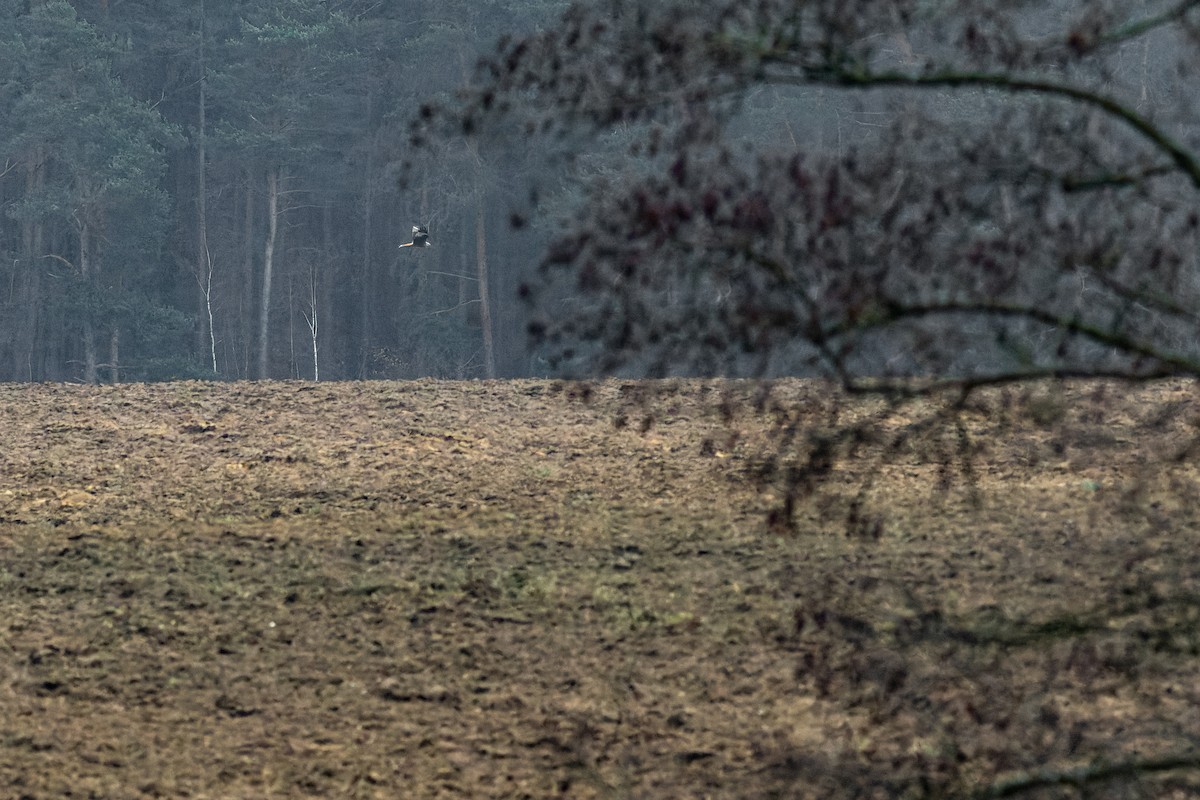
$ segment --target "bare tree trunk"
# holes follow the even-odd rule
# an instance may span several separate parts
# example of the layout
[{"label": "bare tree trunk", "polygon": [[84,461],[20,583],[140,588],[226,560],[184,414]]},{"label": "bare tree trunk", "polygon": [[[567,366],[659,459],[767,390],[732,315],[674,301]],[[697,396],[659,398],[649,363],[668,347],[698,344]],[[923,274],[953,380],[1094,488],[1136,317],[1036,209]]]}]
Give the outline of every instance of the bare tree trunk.
[{"label": "bare tree trunk", "polygon": [[317,270],[315,264],[310,266],[309,281],[308,311],[304,314],[310,335],[313,371],[313,381],[319,381],[319,346],[318,335],[319,329],[318,304],[318,281]]},{"label": "bare tree trunk", "polygon": [[205,0],[199,0],[199,82],[197,148],[197,247],[196,274],[200,285],[206,313],[202,323],[208,335],[212,372],[218,373],[212,305],[212,281],[213,267],[207,240],[206,152],[206,98],[205,23]]},{"label": "bare tree trunk", "polygon": [[[24,320],[20,327],[20,344],[14,347],[14,376],[24,372],[26,380],[35,380],[33,363],[38,345],[38,330],[41,312],[41,271],[36,263],[43,254],[44,228],[41,222],[27,219],[22,225],[23,268],[27,278],[23,308]],[[44,152],[42,146],[33,149],[26,166],[25,192],[27,197],[35,196],[41,192],[45,181]],[[44,353],[38,353],[37,357],[39,361],[44,357]]]},{"label": "bare tree trunk", "polygon": [[[359,339],[359,362],[358,375],[360,379],[366,378],[371,345],[373,318],[372,310],[374,293],[373,289],[372,250],[372,217],[374,205],[374,165],[375,145],[373,141],[368,145],[364,182],[364,213],[362,237],[361,288],[359,315],[360,334]],[[368,114],[370,113],[372,97],[368,96]]]},{"label": "bare tree trunk", "polygon": [[[19,325],[14,337],[12,373],[13,377],[31,381],[35,380],[34,362],[35,354],[38,350],[38,329],[41,313],[41,273],[32,259],[26,259],[21,266],[25,276],[20,294],[23,299],[19,302],[24,320]],[[37,356],[40,362],[43,354],[39,352]]]},{"label": "bare tree trunk", "polygon": [[332,306],[328,291],[329,281],[320,281],[320,274],[329,268],[332,261],[333,223],[332,204],[327,198],[323,205],[322,218],[322,247],[320,259],[310,263],[309,272],[309,284],[308,313],[305,315],[310,334],[313,365],[313,381],[319,381],[318,346],[319,308]]},{"label": "bare tree trunk", "polygon": [[253,322],[254,318],[253,301],[255,279],[254,260],[255,245],[254,182],[252,176],[248,174],[245,186],[243,216],[243,264],[241,280],[243,290],[238,293],[240,341],[239,345],[240,377],[249,377],[251,373],[253,338]]},{"label": "bare tree trunk", "polygon": [[1149,100],[1149,89],[1148,85],[1150,37],[1145,37],[1142,43],[1140,86],[1140,90],[1138,99],[1135,108],[1139,113],[1145,114]]},{"label": "bare tree trunk", "polygon": [[211,367],[214,374],[218,374],[218,368],[212,298],[212,278],[213,268],[210,254],[207,253],[207,248],[205,248],[206,263],[204,275],[198,277],[201,281],[201,291],[206,314],[206,326],[211,362]]},{"label": "bare tree trunk", "polygon": [[[457,280],[457,314],[459,324],[463,330],[469,330],[471,319],[474,288],[469,285],[473,279],[461,274]],[[459,226],[459,234],[458,253],[463,254],[470,252],[470,242],[471,230],[464,224]],[[460,380],[464,379],[468,376],[466,371],[470,361],[469,353],[463,353],[457,360],[455,371],[455,377]]]},{"label": "bare tree trunk", "polygon": [[419,219],[422,225],[429,223],[429,184],[428,175],[429,171],[427,163],[422,167],[422,178],[420,195],[419,214]]},{"label": "bare tree trunk", "polygon": [[494,347],[486,246],[485,212],[482,180],[477,179],[476,192],[476,267],[480,304],[480,319],[482,331],[486,377],[492,379],[496,377]]},{"label": "bare tree trunk", "polygon": [[109,361],[110,379],[111,383],[116,384],[120,382],[119,354],[119,326],[114,323],[110,331],[109,348]]},{"label": "bare tree trunk", "polygon": [[287,277],[287,301],[288,317],[287,324],[289,352],[288,367],[288,378],[293,379],[300,379],[295,343],[295,304],[294,292],[295,276],[290,271]]},{"label": "bare tree trunk", "polygon": [[[480,318],[484,352],[485,374],[488,379],[495,378],[495,359],[486,249],[486,234],[482,164],[476,142],[469,143],[475,167],[476,233],[476,268],[480,305]],[[457,52],[461,76],[465,79],[469,77],[466,55],[464,49],[460,47]]]},{"label": "bare tree trunk", "polygon": [[[82,316],[82,342],[84,354],[84,381],[88,384],[98,384],[98,364],[94,326],[91,313],[85,311]],[[93,272],[94,268],[91,259],[91,228],[84,211],[85,219],[82,221],[79,234],[79,262],[80,274],[89,287],[95,284]]]},{"label": "bare tree trunk", "polygon": [[258,362],[258,379],[268,378],[268,368],[270,344],[269,331],[269,322],[274,261],[274,253],[278,228],[280,181],[280,169],[273,167],[267,172],[268,227],[264,251],[263,279],[259,313]]}]

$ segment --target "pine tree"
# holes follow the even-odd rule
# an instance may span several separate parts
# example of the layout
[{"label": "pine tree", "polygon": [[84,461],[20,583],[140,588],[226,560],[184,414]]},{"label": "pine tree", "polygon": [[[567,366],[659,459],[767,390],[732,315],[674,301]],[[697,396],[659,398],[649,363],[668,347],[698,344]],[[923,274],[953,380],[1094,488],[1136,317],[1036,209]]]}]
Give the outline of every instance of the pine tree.
[{"label": "pine tree", "polygon": [[[20,165],[26,180],[19,199],[11,205],[10,215],[22,228],[22,243],[13,280],[22,286],[23,311],[30,334],[22,344],[30,377],[67,377],[48,355],[60,348],[81,366],[79,378],[96,383],[105,362],[110,379],[119,379],[122,367],[121,342],[123,331],[137,331],[139,315],[149,308],[162,311],[152,297],[169,204],[161,185],[165,167],[165,148],[178,141],[178,133],[147,103],[135,99],[113,74],[112,63],[118,52],[112,42],[106,41],[63,0],[45,0],[25,12],[9,7],[11,25],[5,30],[17,59],[9,62],[10,86],[16,86],[6,116],[13,122],[0,146],[12,165]],[[56,340],[69,327],[73,341]],[[44,326],[47,317],[62,326]]]}]

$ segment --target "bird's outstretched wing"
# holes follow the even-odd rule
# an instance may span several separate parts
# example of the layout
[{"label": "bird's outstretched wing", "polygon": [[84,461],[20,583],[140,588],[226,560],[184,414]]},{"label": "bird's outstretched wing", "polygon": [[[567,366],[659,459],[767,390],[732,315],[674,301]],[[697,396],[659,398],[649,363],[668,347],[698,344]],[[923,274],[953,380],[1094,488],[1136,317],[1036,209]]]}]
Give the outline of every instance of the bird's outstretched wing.
[{"label": "bird's outstretched wing", "polygon": [[422,225],[414,225],[412,229],[412,234],[413,240],[409,243],[399,245],[399,247],[422,247],[433,246],[429,240],[429,236],[427,227]]}]

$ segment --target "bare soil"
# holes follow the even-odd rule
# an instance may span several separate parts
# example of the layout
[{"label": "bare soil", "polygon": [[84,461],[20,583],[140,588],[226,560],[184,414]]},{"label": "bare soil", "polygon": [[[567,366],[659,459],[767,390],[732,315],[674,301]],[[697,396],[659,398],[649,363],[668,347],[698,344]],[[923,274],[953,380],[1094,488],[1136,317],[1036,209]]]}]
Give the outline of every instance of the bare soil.
[{"label": "bare soil", "polygon": [[[780,382],[765,403],[754,384],[415,381],[410,383],[185,383],[119,386],[3,385],[0,397],[0,796],[28,798],[501,797],[853,797],[982,790],[1047,769],[1141,760],[1155,796],[1187,796],[1197,775],[1159,762],[1196,753],[1200,716],[1197,472],[1189,449],[1199,420],[1193,386],[1179,382],[1137,388],[1096,384],[992,393],[950,415],[930,401],[888,416],[878,401],[844,399],[817,382]],[[797,499],[791,526],[778,515],[789,473],[801,485],[818,433],[867,418],[875,431],[833,462],[824,482]]]}]

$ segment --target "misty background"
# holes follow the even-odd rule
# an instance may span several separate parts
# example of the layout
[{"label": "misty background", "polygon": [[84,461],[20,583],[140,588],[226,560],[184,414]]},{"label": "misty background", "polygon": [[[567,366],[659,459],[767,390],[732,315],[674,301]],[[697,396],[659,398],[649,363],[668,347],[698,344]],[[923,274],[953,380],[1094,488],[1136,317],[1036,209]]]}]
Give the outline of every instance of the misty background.
[{"label": "misty background", "polygon": [[[566,2],[392,2],[293,0],[0,0],[0,380],[109,382],[185,378],[362,379],[549,375],[559,362],[530,345],[530,323],[549,314],[585,314],[596,299],[560,284],[536,306],[521,300],[561,225],[608,187],[616,194],[663,167],[665,155],[650,147],[662,120],[624,120],[598,131],[538,138],[521,120],[477,131],[467,123],[413,147],[412,127],[426,105],[447,106],[504,34],[526,35],[555,24]],[[1010,150],[1037,154],[1037,126],[1065,126],[1055,141],[1077,141],[1098,159],[1129,150],[1095,114],[1014,117],[1012,98],[969,87],[908,94],[769,80],[745,82],[722,118],[722,131],[734,152],[838,159],[897,145],[897,130],[908,130],[909,175],[981,158],[997,184],[962,193],[978,213],[952,222],[978,238],[993,236],[1023,197],[995,165]],[[1190,85],[1171,69],[1179,42],[1168,32],[1152,31],[1109,49],[1099,70],[1083,74],[1050,58],[1019,67],[1104,87],[1186,140],[1197,139]],[[870,38],[873,65],[920,65],[952,53],[936,24],[912,29],[897,25]],[[728,274],[682,294],[677,283],[653,303],[679,306],[679,319],[710,321],[738,286]],[[1023,38],[1059,33],[1080,4],[1041,4],[1015,16]],[[921,140],[913,119],[973,138],[996,131],[987,154]],[[400,249],[416,223],[428,226],[433,247]],[[746,373],[748,363],[735,360],[696,365],[695,372]],[[600,49],[584,59],[602,84],[614,61]],[[804,357],[768,364],[770,373],[806,374]],[[880,358],[856,356],[865,369],[887,368],[898,355],[881,351]],[[1004,331],[1027,336],[1026,351],[1047,335],[1036,326]],[[1078,296],[1079,287],[1057,274],[1042,282]],[[914,184],[885,183],[894,163],[878,174],[888,193]],[[979,177],[962,169],[953,176],[960,188]],[[788,353],[787,335],[770,343],[774,353]],[[1015,225],[1013,239],[1028,238],[1032,225]]]}]

